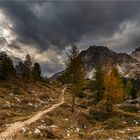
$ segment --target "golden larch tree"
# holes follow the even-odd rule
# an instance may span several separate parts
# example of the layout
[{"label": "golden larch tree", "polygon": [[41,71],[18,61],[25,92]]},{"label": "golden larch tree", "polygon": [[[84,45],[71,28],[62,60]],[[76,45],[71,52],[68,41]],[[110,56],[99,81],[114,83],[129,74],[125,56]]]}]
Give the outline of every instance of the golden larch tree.
[{"label": "golden larch tree", "polygon": [[105,71],[104,82],[105,92],[104,97],[106,104],[107,112],[111,112],[113,107],[113,104],[119,103],[123,100],[124,96],[124,89],[123,82],[119,74],[118,70],[110,65],[108,65],[107,67],[106,65]]}]

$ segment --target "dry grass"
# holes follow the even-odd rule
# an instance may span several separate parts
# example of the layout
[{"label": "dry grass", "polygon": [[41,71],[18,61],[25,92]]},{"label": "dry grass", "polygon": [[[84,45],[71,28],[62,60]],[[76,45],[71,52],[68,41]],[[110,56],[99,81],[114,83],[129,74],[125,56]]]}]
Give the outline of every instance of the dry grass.
[{"label": "dry grass", "polygon": [[0,121],[1,119],[0,126],[0,132],[4,130],[6,127],[6,125],[14,122],[24,120],[31,117],[36,112],[45,108],[54,102],[56,102],[58,99],[60,92],[60,91],[56,89],[61,87],[57,86],[40,82],[36,82],[36,83],[30,80],[26,81],[28,80],[22,81],[24,80],[19,77],[17,77],[10,80],[2,81],[0,81]]},{"label": "dry grass", "polygon": [[[116,107],[112,113],[106,113],[102,107],[102,104],[97,105],[94,101],[94,95],[93,95],[88,91],[86,91],[86,95],[85,93],[86,98],[78,96],[76,100],[76,108],[75,112],[71,112],[71,95],[69,91],[65,94],[65,103],[58,108],[53,111],[49,113],[44,115],[41,119],[34,123],[29,126],[27,126],[23,129],[21,131],[18,135],[15,136],[15,139],[26,140],[30,139],[31,140],[59,139],[92,139],[103,140],[111,138],[115,140],[118,139],[118,140],[123,139],[128,140],[132,137],[136,137],[140,136],[140,116],[137,112],[132,110],[137,110],[137,108],[130,109]],[[44,89],[43,91],[36,89],[36,86],[31,88],[35,90],[34,94],[36,93],[39,98],[42,100],[49,97],[54,97],[52,98],[56,99],[52,89],[50,94],[43,94],[45,90],[49,90],[54,87],[50,84],[49,87],[45,87],[41,85],[40,84],[40,88],[44,88]],[[28,98],[28,95],[26,99],[24,96],[24,102],[29,102],[36,103],[36,101],[33,96],[32,98]],[[31,107],[31,110],[29,110],[28,114],[33,111]],[[39,133],[35,133],[36,129],[39,130]],[[36,91],[40,91],[40,95],[39,93],[38,95]],[[58,89],[61,87],[60,85],[56,88]],[[1,101],[4,107],[4,102],[0,100]],[[45,104],[41,105],[45,107]],[[41,106],[39,109],[43,109]],[[25,117],[26,115],[20,116]],[[17,108],[22,108],[21,106]],[[59,94],[60,90],[58,90]],[[16,119],[19,117],[15,117]],[[0,95],[3,96],[1,93]],[[32,92],[31,95],[33,94]],[[3,117],[5,116],[4,114]]]}]

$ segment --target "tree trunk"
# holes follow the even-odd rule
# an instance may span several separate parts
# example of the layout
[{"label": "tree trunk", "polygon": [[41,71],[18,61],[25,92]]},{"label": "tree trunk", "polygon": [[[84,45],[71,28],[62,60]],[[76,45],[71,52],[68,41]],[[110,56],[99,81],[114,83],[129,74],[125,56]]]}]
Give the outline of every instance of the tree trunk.
[{"label": "tree trunk", "polygon": [[75,110],[75,96],[73,91],[72,96],[72,112],[76,111]]},{"label": "tree trunk", "polygon": [[97,92],[97,100],[99,103],[100,100],[99,89]]}]

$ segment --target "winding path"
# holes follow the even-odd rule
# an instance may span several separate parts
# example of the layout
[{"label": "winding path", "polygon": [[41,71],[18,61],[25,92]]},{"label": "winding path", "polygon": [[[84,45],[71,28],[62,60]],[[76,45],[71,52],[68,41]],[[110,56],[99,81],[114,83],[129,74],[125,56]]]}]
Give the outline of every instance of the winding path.
[{"label": "winding path", "polygon": [[21,121],[12,124],[8,127],[6,131],[0,133],[0,140],[13,140],[13,136],[18,133],[21,129],[22,127],[26,127],[25,126],[30,124],[38,120],[45,114],[53,110],[64,103],[64,93],[66,89],[65,87],[62,91],[61,98],[61,102],[58,103],[51,106],[51,107],[39,112],[31,118],[24,121],[19,122]]}]

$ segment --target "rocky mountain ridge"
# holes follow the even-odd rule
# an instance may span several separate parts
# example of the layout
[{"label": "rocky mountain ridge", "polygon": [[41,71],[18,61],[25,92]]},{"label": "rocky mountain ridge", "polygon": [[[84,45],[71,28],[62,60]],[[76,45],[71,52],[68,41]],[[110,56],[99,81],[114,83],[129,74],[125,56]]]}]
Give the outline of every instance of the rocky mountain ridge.
[{"label": "rocky mountain ridge", "polygon": [[[102,46],[91,46],[86,50],[84,50],[80,52],[79,56],[80,56],[83,63],[85,67],[86,74],[86,78],[91,79],[93,76],[94,70],[95,72],[95,67],[100,64],[100,65],[104,67],[106,64],[110,63],[116,67],[121,75],[124,77],[129,78],[140,79],[140,69],[139,71],[140,65],[140,48],[136,49],[135,50],[132,54],[129,55],[125,53],[117,53],[113,51],[106,47]],[[59,74],[55,74],[55,79],[62,74],[61,73],[60,71]],[[62,73],[63,74],[64,70]]]}]

